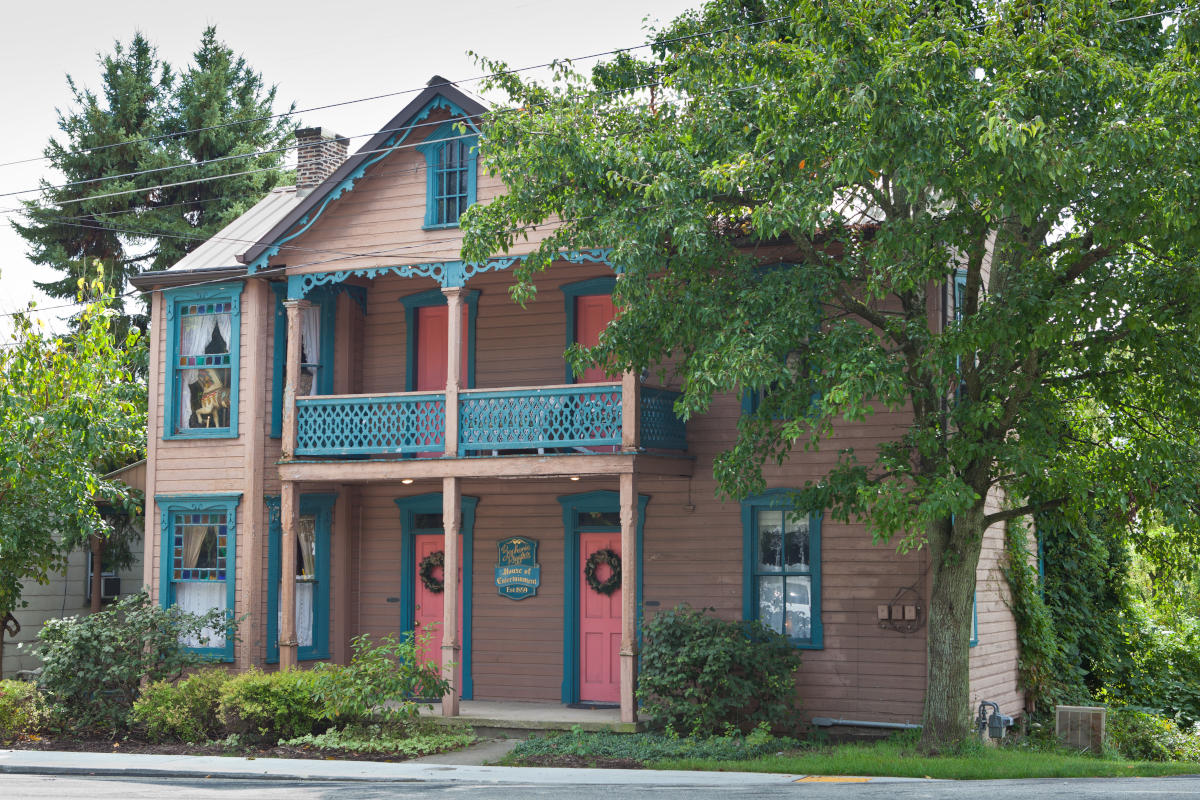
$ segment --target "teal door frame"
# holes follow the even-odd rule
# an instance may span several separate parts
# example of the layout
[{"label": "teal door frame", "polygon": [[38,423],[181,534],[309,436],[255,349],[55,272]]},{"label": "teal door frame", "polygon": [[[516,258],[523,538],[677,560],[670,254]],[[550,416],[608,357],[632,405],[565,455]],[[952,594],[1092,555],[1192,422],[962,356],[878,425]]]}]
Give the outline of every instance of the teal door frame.
[{"label": "teal door frame", "polygon": [[[402,572],[401,580],[400,631],[406,634],[412,630],[415,617],[415,535],[422,534],[444,533],[442,528],[416,527],[416,517],[420,514],[443,514],[443,493],[437,492],[394,499],[400,511]],[[472,658],[472,626],[473,542],[475,514],[478,498],[463,495],[461,499],[462,571],[463,575],[462,596],[462,686],[460,690],[460,699],[473,699]]]},{"label": "teal door frame", "polygon": [[[590,492],[561,496],[557,498],[562,507],[564,534],[564,568],[563,673],[561,696],[563,704],[579,703],[579,688],[580,656],[579,649],[579,583],[579,534],[585,532],[605,532],[615,530],[612,525],[578,525],[577,512],[620,512],[620,496],[618,491],[600,490]],[[643,539],[646,507],[650,499],[649,495],[638,495],[638,515],[635,544],[637,569],[636,603],[638,637],[640,641],[643,589]]]}]

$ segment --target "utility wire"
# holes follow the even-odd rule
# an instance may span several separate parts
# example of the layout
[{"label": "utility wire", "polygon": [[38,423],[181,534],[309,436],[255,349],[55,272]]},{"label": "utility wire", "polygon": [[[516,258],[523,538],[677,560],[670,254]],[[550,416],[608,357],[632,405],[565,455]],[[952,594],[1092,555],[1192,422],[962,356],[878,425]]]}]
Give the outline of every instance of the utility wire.
[{"label": "utility wire", "polygon": [[[540,64],[489,73],[457,81],[448,81],[371,96],[241,120],[237,120],[149,137],[135,138],[76,151],[80,155],[122,146],[170,139],[190,134],[288,117],[366,102],[419,93],[428,88],[457,87],[461,84],[472,83],[529,71],[554,67],[560,64],[583,61],[714,35],[739,29],[747,29],[791,18],[785,15],[755,22],[732,25],[713,30],[603,51],[587,55],[553,60]],[[21,164],[49,160],[49,156],[40,156],[0,163],[0,168]]]}]

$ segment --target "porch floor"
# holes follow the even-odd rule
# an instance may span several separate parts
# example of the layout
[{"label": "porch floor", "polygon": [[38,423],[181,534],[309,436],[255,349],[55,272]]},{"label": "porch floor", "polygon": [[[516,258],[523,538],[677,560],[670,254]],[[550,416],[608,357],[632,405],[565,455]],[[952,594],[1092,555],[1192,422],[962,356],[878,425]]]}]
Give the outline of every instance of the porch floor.
[{"label": "porch floor", "polygon": [[421,715],[450,725],[456,721],[465,723],[477,729],[501,730],[526,733],[541,730],[569,730],[577,726],[588,731],[634,732],[640,729],[639,723],[621,723],[619,709],[613,708],[595,709],[571,708],[556,702],[496,701],[488,700],[465,700],[460,702],[460,715],[455,718],[442,717],[441,702],[434,702],[431,708],[422,705]]}]

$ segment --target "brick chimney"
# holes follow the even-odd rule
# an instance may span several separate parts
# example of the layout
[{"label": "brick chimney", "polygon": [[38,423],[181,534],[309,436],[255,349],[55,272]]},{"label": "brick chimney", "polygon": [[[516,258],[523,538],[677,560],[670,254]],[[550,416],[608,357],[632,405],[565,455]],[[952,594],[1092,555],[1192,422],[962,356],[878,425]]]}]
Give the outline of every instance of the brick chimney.
[{"label": "brick chimney", "polygon": [[346,159],[348,152],[348,139],[340,136],[325,128],[316,127],[299,129],[295,132],[297,143],[297,192],[300,197],[305,196],[332,174]]}]

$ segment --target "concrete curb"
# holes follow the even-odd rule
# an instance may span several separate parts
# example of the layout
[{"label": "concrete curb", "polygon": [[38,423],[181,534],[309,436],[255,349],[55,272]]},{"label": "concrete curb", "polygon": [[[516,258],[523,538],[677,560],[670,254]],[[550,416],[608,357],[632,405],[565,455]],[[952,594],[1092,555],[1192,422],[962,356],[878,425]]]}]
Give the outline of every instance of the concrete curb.
[{"label": "concrete curb", "polygon": [[[554,785],[562,783],[600,785],[704,786],[708,787],[789,784],[806,776],[762,773],[502,767],[408,762],[375,762],[193,756],[0,750],[0,773],[117,777],[140,777],[243,780],[256,779],[337,782],[403,782]],[[871,783],[897,780],[872,778]]]}]

